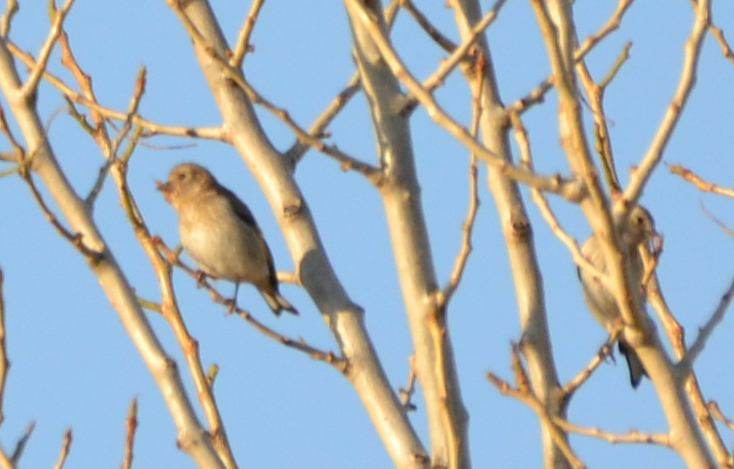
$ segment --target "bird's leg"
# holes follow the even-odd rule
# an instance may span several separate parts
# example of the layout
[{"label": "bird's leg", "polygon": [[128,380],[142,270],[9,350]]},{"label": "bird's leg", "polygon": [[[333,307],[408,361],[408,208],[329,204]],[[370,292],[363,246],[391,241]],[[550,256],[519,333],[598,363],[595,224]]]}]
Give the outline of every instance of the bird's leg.
[{"label": "bird's leg", "polygon": [[201,288],[203,287],[206,280],[206,273],[201,270],[196,271],[197,288]]},{"label": "bird's leg", "polygon": [[235,289],[233,298],[225,300],[225,302],[228,306],[228,308],[226,314],[230,314],[234,313],[237,307],[237,298],[239,286],[239,282],[235,282]]}]

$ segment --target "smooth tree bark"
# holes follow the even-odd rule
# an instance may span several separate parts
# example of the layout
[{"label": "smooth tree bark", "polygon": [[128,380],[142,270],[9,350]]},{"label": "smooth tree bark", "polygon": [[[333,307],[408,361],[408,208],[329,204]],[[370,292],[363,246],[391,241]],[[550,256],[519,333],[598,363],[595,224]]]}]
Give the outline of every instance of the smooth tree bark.
[{"label": "smooth tree bark", "polygon": [[[711,31],[728,58],[734,57],[722,33],[711,21],[711,0],[692,1],[692,27],[685,44],[677,88],[648,148],[624,188],[616,172],[613,147],[604,108],[604,92],[624,62],[623,56],[603,80],[593,78],[585,56],[621,24],[635,0],[619,0],[608,21],[584,41],[579,40],[572,0],[529,0],[545,47],[550,75],[524,98],[509,104],[502,100],[502,82],[486,32],[509,2],[498,0],[484,13],[478,0],[450,0],[455,31],[440,31],[413,1],[345,0],[341,6],[350,26],[355,73],[348,86],[308,130],[258,93],[245,74],[251,34],[266,1],[254,0],[235,42],[229,44],[208,0],[165,0],[171,12],[180,21],[222,121],[210,129],[158,124],[139,116],[139,105],[145,91],[145,69],[140,72],[128,110],[108,108],[96,98],[91,79],[74,57],[63,23],[74,1],[60,6],[50,5],[51,28],[37,58],[12,42],[11,27],[18,5],[10,0],[0,23],[0,90],[4,98],[0,127],[12,150],[0,154],[25,183],[47,221],[84,257],[157,385],[177,429],[177,444],[199,468],[238,468],[236,445],[226,433],[227,416],[220,413],[213,387],[215,373],[205,373],[196,341],[183,322],[171,276],[175,267],[191,275],[221,304],[227,301],[148,229],[126,180],[131,154],[143,139],[157,135],[218,140],[234,148],[263,191],[283,233],[295,268],[294,282],[306,289],[339,349],[326,353],[301,340],[288,338],[234,305],[229,306],[265,336],[333,366],[350,382],[394,466],[403,469],[470,469],[472,463],[470,439],[468,409],[462,394],[450,323],[452,297],[459,285],[474,242],[472,232],[478,200],[473,192],[461,247],[448,285],[440,286],[416,162],[416,139],[411,123],[412,112],[420,106],[437,125],[466,149],[473,169],[468,185],[476,192],[476,160],[485,164],[514,284],[520,333],[512,353],[513,382],[488,372],[489,379],[502,392],[528,405],[538,415],[544,468],[585,467],[573,446],[572,432],[619,442],[655,443],[672,448],[689,468],[734,467],[734,459],[712,419],[731,422],[705,398],[692,367],[730,304],[734,282],[689,349],[680,326],[667,308],[654,268],[659,252],[641,247],[649,281],[638,285],[620,236],[621,227],[661,161],[696,82],[704,37]],[[308,148],[318,150],[366,178],[382,201],[414,355],[408,391],[390,382],[365,322],[365,315],[335,273],[307,199],[293,174]],[[560,382],[550,336],[544,284],[524,187],[554,234],[567,246],[575,263],[601,282],[614,296],[621,312],[619,328],[588,366],[567,384]],[[635,349],[653,385],[668,426],[662,434],[618,434],[582,427],[567,420],[573,395],[603,361],[619,333]],[[55,155],[54,143],[36,104],[40,84],[46,82],[66,99],[71,114],[99,147],[106,162],[88,196],[80,196]],[[98,227],[94,202],[109,174],[114,181],[125,213],[156,274],[162,298],[160,305],[141,299]],[[544,175],[534,170],[532,141],[523,125],[524,113],[542,103],[548,93],[556,93],[558,138],[568,167],[567,174]],[[375,142],[374,163],[363,162],[325,141],[328,127],[352,95],[363,92]],[[446,55],[432,75],[421,81],[407,65],[406,52],[398,51],[391,38],[391,25],[397,15],[409,16]],[[575,239],[563,230],[545,196],[556,195],[564,204],[577,204],[599,242],[608,270],[600,273],[581,252]],[[472,123],[445,110],[435,92],[459,68],[471,94]],[[298,141],[289,151],[277,151],[255,107],[261,106],[282,120]],[[164,347],[142,310],[158,311],[170,325],[186,358],[180,365]],[[0,408],[6,379],[5,306],[0,288]],[[680,166],[673,171],[704,190],[734,197],[734,192],[707,182]],[[134,403],[129,412],[124,467],[131,467],[137,409]],[[415,385],[420,388],[426,429],[409,418]],[[77,84],[70,85],[51,71],[54,48],[61,48],[61,61]],[[674,356],[644,306],[647,297],[658,312]],[[12,456],[0,447],[0,468],[17,468],[23,445]],[[187,391],[178,368],[189,367],[196,392]],[[58,466],[62,466],[71,443],[69,435]],[[478,314],[498,314],[490,302]],[[481,424],[509,426],[507,422],[492,421]],[[205,423],[196,414],[201,408]]]}]

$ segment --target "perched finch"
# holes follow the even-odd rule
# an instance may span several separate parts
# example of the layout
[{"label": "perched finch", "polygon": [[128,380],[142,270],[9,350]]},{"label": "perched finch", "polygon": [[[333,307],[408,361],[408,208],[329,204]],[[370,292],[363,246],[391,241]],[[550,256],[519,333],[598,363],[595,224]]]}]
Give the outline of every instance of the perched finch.
[{"label": "perched finch", "polygon": [[213,278],[222,278],[235,282],[235,301],[240,281],[250,283],[257,288],[273,312],[278,316],[283,309],[297,315],[297,311],[280,293],[272,255],[254,218],[248,207],[229,190],[218,183],[208,170],[194,163],[184,163],[173,167],[166,183],[157,182],[157,186],[167,201],[178,211],[181,243],[191,257],[205,274]]},{"label": "perched finch", "polygon": [[[642,260],[638,251],[638,246],[652,238],[655,234],[653,219],[647,210],[639,206],[634,206],[620,227],[620,237],[625,254],[631,263],[632,283],[632,288],[640,288],[644,271]],[[588,307],[597,321],[611,333],[617,327],[620,314],[618,303],[614,297],[598,278],[594,277],[592,273],[582,269],[578,269],[578,273],[583,289],[583,293]],[[620,335],[618,345],[620,353],[625,356],[629,370],[631,383],[634,389],[638,386],[643,376],[647,376],[647,373],[633,348]],[[581,249],[582,254],[602,273],[607,273],[607,264],[600,245],[600,240],[593,234],[583,245]]]}]

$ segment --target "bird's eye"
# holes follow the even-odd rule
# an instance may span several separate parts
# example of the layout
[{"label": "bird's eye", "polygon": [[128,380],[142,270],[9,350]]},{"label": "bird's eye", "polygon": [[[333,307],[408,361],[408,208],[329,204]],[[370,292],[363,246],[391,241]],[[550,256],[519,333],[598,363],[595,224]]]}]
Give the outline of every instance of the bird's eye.
[{"label": "bird's eye", "polygon": [[179,173],[178,172],[177,179],[181,181],[185,179],[186,179],[186,174],[182,172],[183,173]]}]

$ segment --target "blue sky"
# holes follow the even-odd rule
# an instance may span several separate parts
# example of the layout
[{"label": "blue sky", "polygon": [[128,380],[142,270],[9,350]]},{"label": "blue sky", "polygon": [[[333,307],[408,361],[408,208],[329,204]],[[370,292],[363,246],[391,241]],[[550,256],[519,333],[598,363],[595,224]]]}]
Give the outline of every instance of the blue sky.
[{"label": "blue sky", "polygon": [[[83,259],[47,223],[18,177],[0,179],[0,265],[4,271],[8,352],[12,363],[6,387],[0,442],[11,449],[30,420],[37,427],[26,449],[21,467],[50,467],[56,460],[65,428],[73,427],[74,441],[66,468],[115,467],[122,461],[126,413],[131,397],[140,399],[135,468],[195,467],[175,445],[176,432],[156,386]],[[178,297],[191,332],[200,342],[203,361],[221,366],[215,390],[240,467],[282,467],[363,468],[390,467],[391,462],[349,383],[331,368],[267,339],[217,305],[186,274],[175,274]],[[510,379],[509,343],[520,338],[516,307],[504,244],[491,196],[482,182],[480,207],[467,273],[448,313],[464,398],[470,414],[470,444],[474,467],[541,467],[538,420],[525,405],[500,395],[483,377],[488,370]],[[126,108],[139,66],[147,66],[148,82],[140,113],[152,120],[173,125],[214,126],[221,120],[195,60],[188,36],[164,2],[100,2],[78,0],[65,24],[78,60],[93,79],[99,101],[112,108]],[[309,203],[334,267],[353,300],[365,309],[368,329],[395,388],[405,385],[411,348],[381,202],[375,190],[357,173],[344,173],[328,157],[311,151],[297,169],[296,178]],[[264,95],[306,127],[346,83],[354,69],[350,53],[350,32],[343,4],[320,0],[311,2],[267,1],[252,38],[256,48],[246,59],[246,78]],[[623,26],[587,57],[596,78],[605,74],[626,41],[633,41],[631,57],[607,92],[606,107],[621,180],[645,152],[675,88],[681,68],[683,44],[692,24],[690,1],[673,2],[637,2],[626,15]],[[665,237],[665,251],[658,270],[668,302],[691,338],[709,316],[734,273],[734,242],[701,212],[700,203],[732,226],[731,199],[702,193],[660,167],[642,197]],[[193,149],[163,149],[192,142],[160,136],[137,150],[130,167],[130,185],[150,228],[172,246],[178,243],[176,215],[155,190],[154,179],[164,179],[172,166],[181,161],[198,161],[249,204],[266,235],[280,271],[293,266],[268,203],[234,150],[222,143],[199,141]],[[696,87],[663,160],[682,164],[723,185],[732,185],[734,130],[730,110],[734,108],[734,64],[726,61],[712,37],[706,38]],[[418,108],[411,121],[417,165],[438,277],[445,283],[458,251],[467,202],[467,151]],[[543,274],[554,354],[561,379],[567,381],[591,359],[606,335],[585,310],[570,254],[549,230],[527,197]],[[632,391],[624,364],[604,364],[574,398],[568,413],[572,422],[618,431],[663,431],[666,424],[649,381]],[[549,64],[529,2],[510,0],[488,33],[503,100],[508,103],[525,95],[549,74]],[[107,182],[94,213],[101,230],[140,297],[159,299],[154,274],[122,213],[114,186]],[[64,111],[51,122],[50,139],[61,164],[79,193],[87,193],[103,160],[98,148]],[[334,341],[304,290],[285,284],[282,292],[303,314],[275,319],[252,287],[241,288],[239,302],[281,332],[333,350]],[[734,322],[727,316],[695,366],[707,398],[717,400],[725,412],[733,413],[734,366],[729,359]],[[670,450],[642,445],[613,445],[586,437],[572,436],[572,446],[589,467],[684,467]],[[524,115],[538,169],[544,173],[569,171],[558,137],[554,92],[545,103]],[[331,126],[333,144],[366,161],[375,162],[375,145],[364,98],[358,94]],[[416,76],[427,77],[444,55],[401,13],[392,40]],[[36,52],[48,30],[44,4],[25,1],[14,23],[11,38],[25,49]],[[471,102],[463,79],[457,71],[435,95],[460,122],[468,122]],[[575,1],[578,34],[585,38],[603,23],[616,1]],[[228,39],[234,39],[248,8],[247,2],[211,2]],[[590,232],[578,208],[552,196],[551,202],[564,226],[580,240]],[[294,137],[280,121],[259,108],[264,127],[277,148],[287,150]],[[424,2],[425,12],[451,38],[457,39],[452,13],[439,2]],[[38,104],[45,119],[64,104],[60,93],[44,84]],[[717,2],[712,17],[731,37],[734,33],[734,4]],[[160,316],[148,315],[170,355],[182,357],[173,336]],[[427,434],[422,402],[417,395],[418,411],[410,416],[425,442]],[[50,69],[69,79],[54,54]],[[234,286],[219,281],[220,291],[229,295]]]}]

